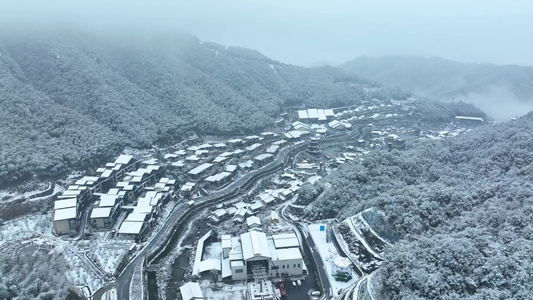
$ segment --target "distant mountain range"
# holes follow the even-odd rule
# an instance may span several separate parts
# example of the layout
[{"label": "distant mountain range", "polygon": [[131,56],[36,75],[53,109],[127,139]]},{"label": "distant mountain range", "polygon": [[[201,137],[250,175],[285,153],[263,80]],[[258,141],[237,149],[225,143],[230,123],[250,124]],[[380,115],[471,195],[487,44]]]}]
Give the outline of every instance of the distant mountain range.
[{"label": "distant mountain range", "polygon": [[155,35],[129,34],[108,36],[76,32],[46,32],[27,34],[0,34],[0,186],[6,183],[29,179],[32,175],[53,176],[72,169],[92,168],[111,155],[115,155],[126,146],[148,147],[155,143],[168,144],[193,134],[207,134],[222,135],[251,133],[271,127],[286,107],[304,106],[311,107],[334,107],[359,103],[365,99],[406,99],[412,96],[395,88],[388,88],[334,67],[304,68],[274,61],[253,50],[224,46],[199,40],[187,34]]},{"label": "distant mountain range", "polygon": [[489,64],[481,64],[461,63],[434,57],[430,58],[406,56],[394,56],[372,57],[363,56],[339,65],[342,69],[389,86],[397,86],[401,88],[432,99],[441,100],[449,100],[467,98],[471,95],[493,95],[495,90],[505,90],[505,95],[519,101],[533,103],[533,67],[527,67],[512,65],[501,66]]}]

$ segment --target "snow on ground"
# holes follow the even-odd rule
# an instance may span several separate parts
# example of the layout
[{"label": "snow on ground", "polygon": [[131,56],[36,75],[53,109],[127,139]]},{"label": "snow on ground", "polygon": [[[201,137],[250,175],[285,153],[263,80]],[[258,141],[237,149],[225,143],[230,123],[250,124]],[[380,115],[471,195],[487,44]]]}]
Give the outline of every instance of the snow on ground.
[{"label": "snow on ground", "polygon": [[352,270],[352,279],[347,282],[342,282],[336,281],[332,274],[333,263],[333,259],[339,255],[333,243],[326,243],[326,231],[320,231],[320,226],[325,226],[328,224],[322,223],[308,225],[308,229],[309,233],[313,240],[316,246],[327,272],[329,281],[332,289],[333,295],[337,295],[340,289],[344,289],[343,290],[354,285],[359,277]]},{"label": "snow on ground", "polygon": [[71,250],[60,246],[56,248],[56,252],[61,252],[70,267],[70,271],[67,271],[66,275],[70,282],[75,285],[84,286],[89,286],[91,293],[92,293],[100,288],[105,282],[89,269],[78,255]]},{"label": "snow on ground", "polygon": [[120,263],[127,254],[129,247],[131,243],[127,241],[101,240],[88,240],[86,241],[80,241],[76,246],[83,247],[88,250],[88,256],[100,266],[107,274],[113,275]]},{"label": "snow on ground", "polygon": [[9,242],[23,240],[42,235],[52,236],[51,231],[52,227],[51,216],[51,212],[46,214],[36,214],[5,222],[3,226],[0,226],[0,246],[1,246]]},{"label": "snow on ground", "polygon": [[219,300],[246,300],[246,290],[247,288],[245,284],[234,283],[230,284],[217,283],[215,284],[208,280],[204,280],[199,282],[202,291],[204,296],[208,299]]},{"label": "snow on ground", "polygon": [[204,251],[202,255],[202,262],[203,260],[212,259],[220,259],[222,252],[222,247],[221,242],[215,242],[206,245]]}]

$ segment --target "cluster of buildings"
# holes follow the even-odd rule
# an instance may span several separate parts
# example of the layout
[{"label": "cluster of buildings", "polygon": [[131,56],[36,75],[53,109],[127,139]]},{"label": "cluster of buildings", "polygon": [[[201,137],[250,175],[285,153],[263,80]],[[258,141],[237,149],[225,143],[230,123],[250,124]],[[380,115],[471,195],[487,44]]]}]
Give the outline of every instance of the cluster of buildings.
[{"label": "cluster of buildings", "polygon": [[[296,175],[292,173],[286,173],[281,177],[285,180],[277,181],[279,187],[275,189],[266,189],[254,197],[253,201],[247,203],[242,201],[235,203],[228,207],[224,207],[223,204],[219,204],[210,214],[208,217],[209,223],[216,224],[229,219],[235,224],[247,224],[249,228],[261,228],[262,225],[258,217],[254,216],[259,212],[268,206],[289,199],[295,195],[299,189],[304,183],[304,181],[298,180]],[[271,220],[273,222],[277,222],[277,216]],[[312,177],[310,180],[314,180]]]},{"label": "cluster of buildings", "polygon": [[[179,192],[182,197],[190,197],[200,188],[212,190],[221,188],[233,180],[237,175],[239,170],[246,171],[254,168],[258,168],[272,161],[274,156],[287,141],[279,139],[279,135],[271,132],[264,132],[259,135],[252,135],[241,138],[233,138],[224,142],[210,143],[205,143],[178,150],[172,153],[164,155],[164,158],[170,168],[176,168],[182,170],[186,176],[186,183],[182,185]],[[148,163],[157,164],[157,160],[153,159],[145,162]]]},{"label": "cluster of buildings", "polygon": [[[222,278],[237,281],[272,278],[301,277],[307,275],[307,269],[304,263],[298,238],[294,232],[277,234],[268,236],[259,229],[253,229],[237,236],[222,235],[218,249],[221,249],[220,257],[199,261],[194,267],[194,273],[200,274],[214,270],[221,272]],[[197,249],[197,251],[202,251],[202,249]]]},{"label": "cluster of buildings", "polygon": [[168,203],[172,197],[172,193],[176,186],[176,180],[164,177],[163,176],[154,186],[146,187],[141,195],[133,205],[126,206],[122,206],[122,211],[127,214],[126,218],[122,222],[118,230],[118,234],[124,235],[139,239],[143,236],[145,232],[153,226],[157,218],[161,213],[164,205]]},{"label": "cluster of buildings", "polygon": [[[53,230],[57,235],[66,234],[78,229],[79,227],[83,211],[91,204],[95,197],[99,197],[101,193],[107,190],[112,186],[125,177],[126,173],[138,167],[139,163],[133,159],[132,155],[121,155],[113,162],[107,163],[105,167],[97,169],[97,176],[85,176],[75,182],[75,184],[69,186],[62,194],[58,196],[54,203],[53,224]],[[113,214],[115,207],[115,202],[111,206],[111,201],[107,199],[103,203],[104,207],[109,207],[109,213]],[[126,195],[127,191],[121,191],[120,196],[117,191],[117,197]]]},{"label": "cluster of buildings", "polygon": [[301,121],[316,122],[326,122],[329,120],[333,119],[335,115],[333,109],[308,109],[304,110],[299,110],[297,111],[298,115],[298,119]]},{"label": "cluster of buildings", "polygon": [[140,239],[147,230],[153,226],[155,220],[162,211],[163,206],[172,198],[174,190],[178,185],[176,180],[162,177],[164,170],[162,166],[137,161],[130,155],[121,155],[113,162],[108,163],[103,167],[96,170],[97,176],[86,176],[76,181],[74,185],[70,185],[57,199],[54,204],[53,230],[58,235],[70,233],[74,230],[84,230],[79,226],[85,226],[82,221],[82,216],[85,211],[87,224],[98,230],[112,230],[129,238]]}]

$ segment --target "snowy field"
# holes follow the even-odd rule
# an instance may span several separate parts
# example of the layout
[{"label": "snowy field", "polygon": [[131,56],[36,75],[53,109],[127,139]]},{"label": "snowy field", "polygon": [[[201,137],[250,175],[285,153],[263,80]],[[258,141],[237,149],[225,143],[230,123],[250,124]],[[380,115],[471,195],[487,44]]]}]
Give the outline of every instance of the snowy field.
[{"label": "snowy field", "polygon": [[61,253],[69,264],[70,268],[66,275],[70,282],[78,286],[88,286],[92,294],[105,283],[100,277],[87,267],[86,263],[80,258],[80,254],[71,249],[67,246],[63,247],[60,246],[56,248],[56,251]]},{"label": "snowy field", "polygon": [[241,284],[235,283],[227,285],[228,284],[219,283],[215,284],[208,280],[204,280],[199,282],[204,296],[206,299],[219,300],[246,300],[246,290],[247,288],[245,284]]},{"label": "snowy field", "polygon": [[337,295],[340,290],[344,290],[354,285],[358,278],[357,274],[352,272],[352,279],[347,282],[342,282],[336,281],[332,275],[333,262],[334,258],[338,256],[338,253],[333,243],[326,243],[326,231],[320,231],[320,226],[325,226],[328,224],[322,224],[318,223],[308,225],[308,231],[314,242],[321,257],[327,272],[330,284],[332,288],[332,294]]},{"label": "snowy field", "polygon": [[127,254],[130,246],[131,242],[127,241],[117,240],[88,240],[86,241],[80,241],[76,246],[84,248],[88,250],[88,256],[100,266],[108,275],[113,275],[120,263]]},{"label": "snowy field", "polygon": [[206,245],[203,253],[202,254],[202,262],[203,260],[212,259],[220,259],[221,257],[222,251],[222,247],[221,242],[215,242]]},{"label": "snowy field", "polygon": [[0,228],[0,247],[10,242],[24,240],[40,236],[52,236],[51,232],[52,228],[51,213],[45,214],[36,214],[5,222]]}]

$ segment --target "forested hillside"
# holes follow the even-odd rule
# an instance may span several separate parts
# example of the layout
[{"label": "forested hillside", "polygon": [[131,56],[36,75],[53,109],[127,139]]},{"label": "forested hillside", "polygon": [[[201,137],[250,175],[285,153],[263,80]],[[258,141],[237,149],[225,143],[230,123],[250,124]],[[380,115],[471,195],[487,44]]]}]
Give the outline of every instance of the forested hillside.
[{"label": "forested hillside", "polygon": [[67,300],[80,298],[68,290],[75,288],[68,281],[65,273],[69,270],[67,262],[58,255],[49,255],[38,250],[27,253],[23,253],[11,252],[10,250],[4,252],[0,258],[0,299],[40,299],[44,300],[63,299]]},{"label": "forested hillside", "polygon": [[[512,65],[500,66],[489,64],[466,64],[438,58],[432,58],[401,56],[385,56],[383,57],[360,57],[342,64],[340,67],[350,72],[376,81],[385,85],[401,87],[406,90],[437,100],[451,100],[455,97],[471,94],[482,94],[487,95],[492,93],[492,89],[504,88],[509,91],[512,97],[522,101],[533,102],[533,67],[524,67]],[[499,99],[501,105],[508,99]]]},{"label": "forested hillside", "polygon": [[305,211],[310,218],[344,218],[370,207],[375,207],[384,212],[391,230],[388,234],[399,240],[394,246],[386,251],[386,258],[376,277],[381,285],[381,299],[532,299],[533,282],[533,168],[533,112],[519,119],[505,124],[484,126],[454,138],[439,140],[413,141],[405,151],[384,151],[368,153],[363,162],[354,162],[343,166],[328,176],[323,195]]},{"label": "forested hillside", "polygon": [[18,32],[12,35],[3,33],[0,38],[0,141],[0,186],[29,178],[35,174],[44,177],[62,174],[71,169],[93,167],[126,146],[145,147],[157,143],[170,143],[192,134],[213,134],[248,133],[272,126],[284,107],[304,105],[310,107],[333,107],[356,103],[369,98],[406,100],[410,95],[395,89],[388,89],[338,69],[329,67],[308,69],[276,62],[252,50],[230,47],[204,42],[185,34],[150,35],[130,34],[101,36],[83,33]]}]

